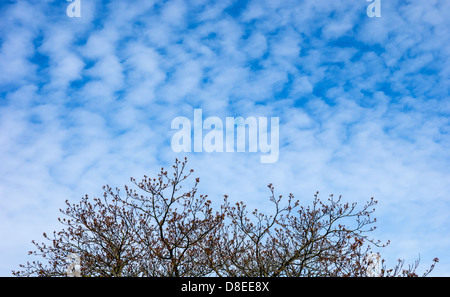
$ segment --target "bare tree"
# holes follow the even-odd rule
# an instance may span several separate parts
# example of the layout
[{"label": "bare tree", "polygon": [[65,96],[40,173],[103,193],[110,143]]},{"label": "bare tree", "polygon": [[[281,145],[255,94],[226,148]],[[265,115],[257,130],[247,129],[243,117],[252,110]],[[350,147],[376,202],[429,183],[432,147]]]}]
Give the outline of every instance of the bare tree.
[{"label": "bare tree", "polygon": [[[182,162],[176,160],[171,175],[162,168],[156,179],[145,176],[139,183],[132,177],[131,182],[137,189],[125,186],[125,193],[105,185],[103,197],[90,199],[86,194],[77,205],[66,201],[67,209],[61,211],[64,216],[58,220],[66,227],[51,237],[44,233],[47,244],[32,241],[36,249],[28,253],[42,258],[44,262],[34,261],[20,265],[21,270],[12,272],[18,276],[65,276],[67,272],[65,259],[72,254],[79,255],[82,276],[313,276],[364,276],[373,275],[373,257],[369,257],[373,248],[381,248],[387,245],[368,237],[377,219],[371,218],[377,203],[372,197],[359,211],[356,204],[341,203],[342,197],[335,198],[332,194],[325,202],[320,200],[317,192],[309,205],[303,205],[290,194],[284,204],[282,195],[276,196],[272,183],[268,186],[274,209],[271,215],[256,210],[249,212],[244,202],[231,204],[225,194],[219,210],[214,210],[207,195],[197,195],[198,177],[187,191],[182,191],[182,186],[194,171],[185,172],[187,159]],[[383,259],[376,274],[380,276],[417,276],[418,261],[405,270],[401,261],[393,268],[388,269]],[[423,275],[428,275],[439,259],[435,258],[433,264]]]}]

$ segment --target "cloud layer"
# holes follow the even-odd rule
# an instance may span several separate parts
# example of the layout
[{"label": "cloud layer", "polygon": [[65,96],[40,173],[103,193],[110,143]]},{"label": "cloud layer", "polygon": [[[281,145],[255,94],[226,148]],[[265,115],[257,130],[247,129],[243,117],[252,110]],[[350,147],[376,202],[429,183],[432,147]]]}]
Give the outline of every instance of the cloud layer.
[{"label": "cloud layer", "polygon": [[178,116],[192,118],[194,108],[201,108],[205,117],[280,117],[280,150],[278,163],[260,164],[259,153],[188,153],[189,164],[202,179],[201,191],[218,200],[223,194],[258,207],[268,207],[266,184],[273,183],[280,194],[293,193],[306,203],[318,189],[324,198],[329,194],[342,194],[345,200],[363,202],[373,196],[379,201],[377,237],[393,241],[381,254],[392,259],[403,258],[412,261],[420,254],[424,266],[435,257],[441,258],[434,275],[450,275],[449,241],[450,133],[450,66],[449,1],[382,1],[382,17],[370,18],[366,15],[367,1],[259,1],[182,1],[91,1],[81,0],[81,19],[66,16],[67,1],[19,1],[0,5],[0,195],[1,275],[6,275],[26,261],[31,239],[40,239],[41,233],[59,228],[56,219],[65,199],[77,199],[85,194],[101,196],[101,185],[123,186],[132,177],[154,174],[162,166],[170,166],[174,159],[186,156],[172,151],[170,143],[174,131],[170,129],[172,119]]}]

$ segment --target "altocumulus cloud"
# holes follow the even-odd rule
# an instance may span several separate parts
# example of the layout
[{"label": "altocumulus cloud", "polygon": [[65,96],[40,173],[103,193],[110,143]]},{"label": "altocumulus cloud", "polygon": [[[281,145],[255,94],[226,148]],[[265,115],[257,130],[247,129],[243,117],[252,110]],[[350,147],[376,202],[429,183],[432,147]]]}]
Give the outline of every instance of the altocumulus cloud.
[{"label": "altocumulus cloud", "polygon": [[27,260],[26,253],[31,247],[30,240],[59,228],[56,219],[65,199],[77,199],[85,194],[100,196],[103,184],[121,187],[133,176],[151,175],[184,155],[171,150],[171,121],[178,116],[191,118],[194,109],[201,108],[205,117],[279,117],[279,159],[276,163],[260,164],[260,153],[187,153],[191,165],[202,179],[200,191],[217,200],[224,194],[259,208],[269,207],[265,185],[272,182],[280,194],[293,193],[306,203],[317,190],[324,196],[341,193],[346,200],[363,202],[373,196],[379,201],[377,238],[392,240],[392,244],[381,252],[383,256],[394,261],[400,257],[412,262],[419,254],[424,264],[436,257],[441,260],[433,275],[450,275],[450,220],[450,182],[449,91],[450,67],[449,0],[415,1],[381,0],[381,18],[369,18],[366,13],[367,1],[306,0],[302,1],[202,1],[121,1],[81,0],[81,18],[68,18],[66,9],[70,2],[54,1],[9,1],[0,5],[0,255],[0,274],[5,275]]}]

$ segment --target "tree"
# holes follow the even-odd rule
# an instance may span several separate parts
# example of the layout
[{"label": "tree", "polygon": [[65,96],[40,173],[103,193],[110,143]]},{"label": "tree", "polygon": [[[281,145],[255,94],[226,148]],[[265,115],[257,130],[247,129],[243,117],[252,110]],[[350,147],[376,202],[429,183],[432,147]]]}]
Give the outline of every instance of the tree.
[{"label": "tree", "polygon": [[[77,205],[66,201],[67,209],[60,211],[65,216],[57,220],[66,227],[50,236],[44,233],[47,244],[32,241],[36,249],[28,254],[41,257],[44,262],[34,261],[19,265],[21,270],[12,272],[17,276],[66,276],[67,256],[75,254],[80,258],[81,276],[308,276],[366,276],[374,273],[370,270],[373,265],[372,248],[387,246],[370,238],[368,234],[375,229],[376,219],[371,218],[377,203],[372,197],[359,211],[356,204],[341,203],[342,197],[335,198],[332,194],[324,203],[316,192],[310,205],[303,205],[290,194],[284,203],[282,195],[277,196],[272,184],[268,185],[274,209],[273,213],[269,215],[256,210],[249,212],[244,202],[230,203],[226,194],[218,210],[214,210],[212,204],[207,195],[197,195],[198,177],[187,191],[182,191],[182,183],[186,183],[194,171],[186,172],[187,159],[182,162],[176,159],[171,175],[163,167],[156,178],[144,177],[139,183],[132,177],[131,182],[137,189],[125,186],[125,193],[104,185],[104,197],[91,199],[86,194]],[[403,269],[404,262],[400,261],[394,268],[388,269],[381,259],[380,268],[376,273],[381,276],[417,276],[418,261],[407,269]],[[435,258],[433,264],[423,275],[428,275],[439,259]]]}]

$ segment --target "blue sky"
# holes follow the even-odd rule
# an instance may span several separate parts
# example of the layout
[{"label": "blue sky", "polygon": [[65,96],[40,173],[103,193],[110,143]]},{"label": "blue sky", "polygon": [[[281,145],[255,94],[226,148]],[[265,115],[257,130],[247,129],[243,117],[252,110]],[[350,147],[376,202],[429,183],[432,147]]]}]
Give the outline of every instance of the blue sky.
[{"label": "blue sky", "polygon": [[[412,263],[420,254],[420,271],[425,270],[435,257],[441,258],[433,276],[450,276],[450,169],[450,58],[450,2],[445,0],[381,0],[381,17],[368,18],[366,9],[370,2],[363,0],[230,1],[181,0],[163,1],[81,0],[81,18],[68,18],[66,9],[70,2],[59,0],[40,1],[2,1],[0,5],[0,222],[0,275],[5,276],[27,260],[32,239],[40,240],[42,233],[60,229],[57,218],[66,198],[75,201],[84,195],[100,196],[104,184],[120,187],[129,183],[129,178],[155,174],[161,166],[170,166],[176,158],[188,157],[190,165],[201,179],[200,191],[218,200],[225,194],[259,208],[269,207],[266,184],[273,183],[279,194],[292,193],[306,204],[317,190],[324,199],[330,194],[342,195],[345,201],[364,203],[373,196],[380,202],[375,213],[378,220],[377,238],[391,241],[391,245],[379,252],[393,265],[398,257]],[[280,152],[278,162],[261,165],[258,153],[174,153],[171,148],[171,121],[180,115],[192,119],[195,108],[202,109],[204,117],[279,117]]]}]

